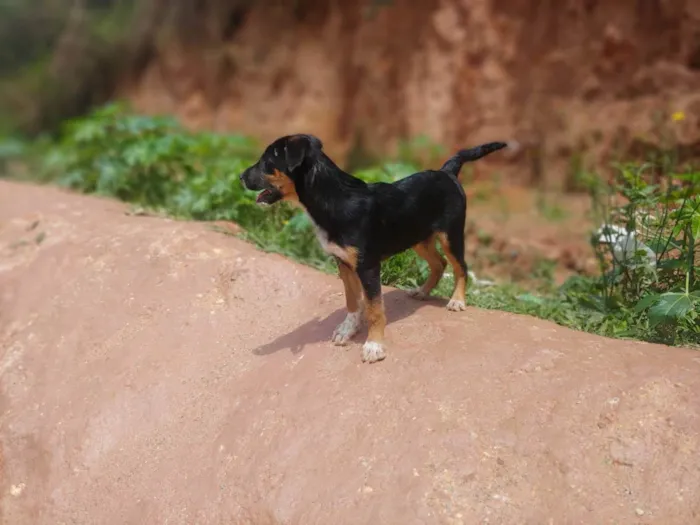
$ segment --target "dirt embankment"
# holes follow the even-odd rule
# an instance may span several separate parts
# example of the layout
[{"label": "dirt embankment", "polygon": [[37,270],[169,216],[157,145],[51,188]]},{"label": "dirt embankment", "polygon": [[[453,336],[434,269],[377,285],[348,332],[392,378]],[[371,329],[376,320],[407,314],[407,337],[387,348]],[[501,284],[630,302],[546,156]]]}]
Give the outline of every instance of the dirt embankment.
[{"label": "dirt embankment", "polygon": [[[372,7],[369,2],[302,1],[293,3],[199,2],[180,14],[184,35],[153,45],[135,84],[122,88],[141,110],[175,112],[193,126],[247,132],[267,140],[287,132],[312,131],[324,139],[330,153],[341,160],[357,149],[383,154],[393,151],[398,139],[425,134],[451,148],[493,139],[518,139],[531,159],[518,167],[518,178],[552,177],[559,183],[585,159],[599,160],[619,152],[638,155],[650,146],[659,146],[672,126],[678,134],[682,158],[700,158],[700,4],[694,0],[542,2],[538,0],[492,0],[396,1]],[[684,111],[685,121],[673,123],[670,114]]]},{"label": "dirt embankment", "polygon": [[604,339],[564,329],[535,319],[472,309],[460,314],[448,313],[441,302],[415,302],[398,290],[386,290],[390,355],[381,365],[361,365],[358,342],[344,351],[328,344],[330,333],[344,315],[340,281],[195,224],[127,215],[123,204],[64,193],[54,189],[0,183],[0,522],[10,525],[186,523],[433,524],[659,523],[685,525],[700,521],[700,354],[690,350]]}]

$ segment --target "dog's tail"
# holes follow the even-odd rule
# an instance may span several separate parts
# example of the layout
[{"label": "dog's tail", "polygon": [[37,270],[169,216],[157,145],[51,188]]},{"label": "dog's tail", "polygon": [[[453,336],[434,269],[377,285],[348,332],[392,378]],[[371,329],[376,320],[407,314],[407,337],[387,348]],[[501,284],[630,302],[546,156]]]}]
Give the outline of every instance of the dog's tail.
[{"label": "dog's tail", "polygon": [[462,149],[444,163],[440,170],[445,172],[457,178],[464,163],[477,160],[491,153],[507,147],[509,143],[501,142],[492,142],[468,149]]}]

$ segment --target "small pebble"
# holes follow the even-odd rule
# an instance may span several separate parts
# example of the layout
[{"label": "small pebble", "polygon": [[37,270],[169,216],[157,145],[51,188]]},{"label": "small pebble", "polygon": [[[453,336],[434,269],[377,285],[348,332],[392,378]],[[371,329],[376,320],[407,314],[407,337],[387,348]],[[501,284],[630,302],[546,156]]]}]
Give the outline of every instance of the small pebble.
[{"label": "small pebble", "polygon": [[636,508],[635,511],[636,515],[641,517],[642,516],[645,514],[644,510],[640,508]]}]

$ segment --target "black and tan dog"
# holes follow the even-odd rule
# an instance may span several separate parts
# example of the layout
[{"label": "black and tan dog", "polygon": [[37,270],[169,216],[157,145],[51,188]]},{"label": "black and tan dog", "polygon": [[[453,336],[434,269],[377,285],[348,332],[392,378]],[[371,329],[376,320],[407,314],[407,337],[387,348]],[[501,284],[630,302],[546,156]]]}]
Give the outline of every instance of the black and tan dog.
[{"label": "black and tan dog", "polygon": [[270,144],[257,162],[242,173],[240,179],[247,189],[258,191],[257,203],[269,205],[284,200],[301,205],[313,221],[322,247],[336,258],[344,286],[348,313],[344,321],[333,331],[332,340],[337,345],[347,344],[360,328],[363,308],[369,327],[369,334],[362,351],[362,361],[373,362],[385,359],[384,332],[386,323],[380,283],[380,264],[386,258],[411,248],[429,264],[430,274],[425,283],[410,294],[417,298],[426,298],[440,281],[447,263],[437,250],[436,241],[440,243],[446,256],[454,271],[455,287],[446,309],[453,311],[465,310],[465,295],[467,268],[464,256],[464,228],[466,217],[466,195],[457,177],[464,162],[477,160],[506,146],[504,142],[495,142],[459,151],[439,169],[419,172],[393,183],[367,183],[341,170],[323,151],[322,141],[311,135],[299,134],[279,138]]}]

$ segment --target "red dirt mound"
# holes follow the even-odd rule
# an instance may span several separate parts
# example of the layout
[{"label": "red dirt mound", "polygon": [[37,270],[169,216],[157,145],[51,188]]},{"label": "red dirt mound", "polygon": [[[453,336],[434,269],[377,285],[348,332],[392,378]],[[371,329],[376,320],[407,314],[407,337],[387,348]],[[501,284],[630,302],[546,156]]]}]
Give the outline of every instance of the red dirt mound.
[{"label": "red dirt mound", "polygon": [[640,523],[687,524],[700,522],[700,354],[691,350],[604,339],[568,330],[535,319],[473,309],[461,314],[448,313],[440,302],[416,303],[397,290],[387,290],[389,357],[378,365],[361,365],[359,342],[345,350],[330,346],[329,336],[344,314],[340,281],[273,255],[262,254],[241,241],[208,230],[205,225],[129,216],[119,203],[63,193],[58,190],[0,182],[0,522],[10,524],[219,524],[244,523],[363,524],[459,524]]}]

